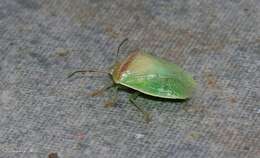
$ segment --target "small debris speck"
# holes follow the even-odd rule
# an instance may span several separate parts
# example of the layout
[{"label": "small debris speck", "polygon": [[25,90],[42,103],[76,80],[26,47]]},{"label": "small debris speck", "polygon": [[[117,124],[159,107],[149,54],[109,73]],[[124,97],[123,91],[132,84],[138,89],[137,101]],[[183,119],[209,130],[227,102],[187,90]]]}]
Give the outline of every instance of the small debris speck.
[{"label": "small debris speck", "polygon": [[135,138],[138,139],[144,138],[144,135],[142,134],[135,134]]},{"label": "small debris speck", "polygon": [[250,149],[247,145],[246,147],[245,145],[244,150],[250,150]]},{"label": "small debris speck", "polygon": [[57,153],[50,153],[48,156],[48,158],[59,158]]}]

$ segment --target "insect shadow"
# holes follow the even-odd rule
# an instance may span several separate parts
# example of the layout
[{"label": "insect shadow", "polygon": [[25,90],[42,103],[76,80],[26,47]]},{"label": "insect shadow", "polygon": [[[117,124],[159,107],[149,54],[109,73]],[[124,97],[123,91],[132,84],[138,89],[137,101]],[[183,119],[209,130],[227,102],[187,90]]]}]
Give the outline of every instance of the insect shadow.
[{"label": "insect shadow", "polygon": [[[138,103],[142,102],[142,106],[146,109],[150,111],[151,110],[156,109],[160,112],[178,112],[181,110],[185,110],[185,109],[190,107],[191,105],[186,103],[190,100],[189,98],[184,100],[182,99],[177,99],[161,98],[152,96],[137,92],[136,90],[130,89],[126,87],[123,88],[119,90],[128,94],[130,94],[139,93],[138,98],[139,96],[139,100],[137,100]],[[164,104],[163,105],[163,106],[160,105]],[[143,102],[144,101],[146,102]]]}]

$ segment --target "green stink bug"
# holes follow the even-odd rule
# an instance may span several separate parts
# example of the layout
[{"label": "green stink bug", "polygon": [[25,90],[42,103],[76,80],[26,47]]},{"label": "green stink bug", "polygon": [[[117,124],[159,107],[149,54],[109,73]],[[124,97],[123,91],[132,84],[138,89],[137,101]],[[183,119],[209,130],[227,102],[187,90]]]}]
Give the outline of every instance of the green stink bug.
[{"label": "green stink bug", "polygon": [[[93,93],[93,95],[103,92],[103,91],[112,87],[115,87],[116,93],[112,100],[111,104],[115,103],[117,96],[118,89],[119,85],[133,89],[137,92],[129,97],[129,101],[139,110],[143,113],[146,121],[149,121],[149,114],[145,111],[137,104],[136,104],[135,100],[140,92],[144,94],[152,96],[161,98],[174,99],[186,99],[190,97],[194,88],[196,84],[192,77],[182,69],[176,65],[169,61],[152,55],[141,50],[137,50],[130,53],[127,58],[121,61],[116,61],[116,62],[110,72],[95,70],[81,70],[73,72],[69,77],[73,76],[76,73],[96,72],[101,73],[105,73],[109,74],[112,78],[114,84],[105,87]],[[128,39],[126,39],[118,46],[117,57],[121,46]]]}]

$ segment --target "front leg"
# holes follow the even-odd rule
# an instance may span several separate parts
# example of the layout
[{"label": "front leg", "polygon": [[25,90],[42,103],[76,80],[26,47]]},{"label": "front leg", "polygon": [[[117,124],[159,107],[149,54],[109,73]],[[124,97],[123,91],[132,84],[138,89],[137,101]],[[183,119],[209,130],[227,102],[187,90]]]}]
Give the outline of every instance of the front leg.
[{"label": "front leg", "polygon": [[113,89],[113,95],[111,99],[105,102],[105,107],[113,107],[115,104],[117,100],[118,96],[118,85],[114,84],[114,87],[112,87]]},{"label": "front leg", "polygon": [[104,86],[104,87],[101,88],[96,90],[88,95],[92,96],[96,96],[100,95],[105,91],[115,86],[114,82],[113,84],[109,84]]}]

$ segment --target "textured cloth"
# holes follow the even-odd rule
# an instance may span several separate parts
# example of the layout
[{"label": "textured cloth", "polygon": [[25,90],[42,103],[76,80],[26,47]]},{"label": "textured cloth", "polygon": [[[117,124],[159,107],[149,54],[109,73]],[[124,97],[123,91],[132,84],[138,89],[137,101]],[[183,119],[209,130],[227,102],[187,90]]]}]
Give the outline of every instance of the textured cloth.
[{"label": "textured cloth", "polygon": [[[75,158],[81,157],[94,158],[174,158],[260,158],[260,0],[252,0],[117,0],[0,0],[0,135],[0,157],[27,157],[40,157],[45,158],[50,153],[56,153],[62,158],[70,157]],[[149,124],[145,123],[140,112],[128,102],[128,96],[134,92],[126,90],[120,91],[117,103],[112,109],[103,106],[110,99],[113,93],[109,91],[100,96],[90,98],[88,94],[110,82],[109,76],[96,74],[78,75],[66,80],[67,75],[72,71],[85,68],[92,69],[108,70],[115,59],[118,45],[125,37],[129,38],[129,42],[123,45],[120,54],[120,58],[124,58],[131,51],[140,48],[156,56],[169,59],[191,73],[198,85],[192,98],[183,102],[171,100],[158,99],[142,95],[136,101],[152,114],[152,120]]]}]

